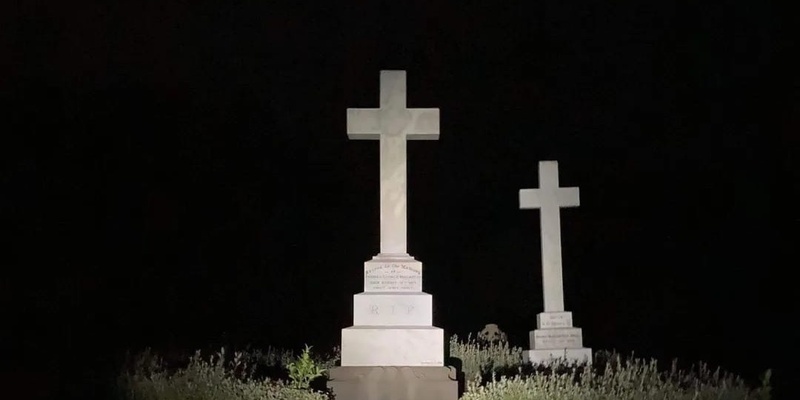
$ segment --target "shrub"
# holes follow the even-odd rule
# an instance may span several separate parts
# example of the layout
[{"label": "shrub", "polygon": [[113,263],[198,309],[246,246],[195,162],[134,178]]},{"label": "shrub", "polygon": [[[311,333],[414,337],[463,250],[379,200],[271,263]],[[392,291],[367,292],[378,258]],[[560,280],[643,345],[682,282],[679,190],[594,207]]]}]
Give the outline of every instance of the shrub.
[{"label": "shrub", "polygon": [[323,400],[329,397],[324,393],[297,388],[278,380],[262,379],[253,379],[253,366],[244,361],[248,358],[244,353],[237,352],[232,359],[226,362],[224,348],[215,355],[211,355],[207,360],[202,357],[199,351],[191,358],[187,367],[171,372],[166,371],[160,359],[148,350],[138,356],[129,369],[120,375],[118,383],[121,397],[127,400],[181,400],[185,399],[202,400],[278,400],[284,399],[311,400]]},{"label": "shrub", "polygon": [[311,381],[316,378],[322,376],[326,369],[317,364],[311,357],[310,354],[311,347],[306,345],[305,348],[299,357],[295,360],[287,365],[289,376],[292,381],[292,386],[301,389],[308,389]]},{"label": "shrub", "polygon": [[[764,376],[761,387],[751,390],[740,378],[717,369],[713,371],[701,362],[688,372],[678,370],[674,362],[670,371],[659,371],[656,360],[646,361],[632,357],[624,360],[618,355],[601,352],[601,362],[585,368],[537,368],[519,366],[517,376],[493,376],[491,381],[485,383],[477,379],[469,382],[463,400],[534,400],[538,399],[579,400],[633,399],[640,400],[694,400],[715,399],[736,400],[743,399],[766,400],[770,399],[769,370]],[[527,368],[533,371],[529,374],[522,372]]]},{"label": "shrub", "polygon": [[458,335],[451,336],[449,344],[450,348],[450,356],[457,358],[461,361],[462,371],[469,382],[484,376],[489,376],[493,373],[511,368],[515,369],[522,364],[522,349],[519,347],[511,347],[506,341],[494,342],[487,342],[479,341],[470,334],[464,342],[459,341]]},{"label": "shrub", "polygon": [[[450,340],[450,355],[459,358],[468,384],[462,400],[527,400],[545,399],[568,400],[703,400],[707,399],[742,400],[770,400],[770,370],[763,375],[760,388],[751,389],[737,376],[698,363],[688,371],[679,370],[675,362],[666,370],[660,368],[655,360],[647,361],[603,351],[596,351],[592,366],[563,364],[544,366],[522,364],[522,348],[509,346],[508,342],[490,343],[480,342],[469,335],[462,343],[455,334]],[[118,387],[124,400],[276,400],[280,399],[319,400],[328,399],[328,393],[308,389],[310,382],[334,366],[340,357],[338,347],[330,354],[311,354],[311,347],[307,346],[297,358],[288,351],[270,348],[264,352],[256,350],[226,354],[224,348],[206,359],[197,351],[184,368],[168,369],[157,355],[147,350],[134,359],[119,376]],[[291,383],[269,378],[255,378],[256,366],[278,367],[292,379]]]}]

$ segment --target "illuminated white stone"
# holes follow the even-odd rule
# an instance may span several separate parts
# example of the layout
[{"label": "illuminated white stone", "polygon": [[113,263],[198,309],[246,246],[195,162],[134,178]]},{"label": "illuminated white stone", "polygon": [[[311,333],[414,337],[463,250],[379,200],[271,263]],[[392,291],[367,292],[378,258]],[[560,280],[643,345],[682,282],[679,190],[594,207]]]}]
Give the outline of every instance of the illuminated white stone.
[{"label": "illuminated white stone", "polygon": [[385,326],[381,327],[367,326],[353,326],[342,330],[341,366],[444,366],[444,333],[442,329],[431,326],[409,326],[403,327]]},{"label": "illuminated white stone", "polygon": [[364,275],[364,292],[422,292],[422,263],[409,256],[399,257],[388,257],[380,254],[365,262]]},{"label": "illuminated white stone", "polygon": [[380,293],[359,293],[354,296],[354,325],[359,326],[363,325],[380,326],[432,326],[432,296],[426,293],[392,292],[382,292]]},{"label": "illuminated white stone", "polygon": [[406,108],[406,71],[380,71],[380,109],[347,108],[347,124],[348,138],[356,140],[379,140],[380,174],[380,254],[407,254],[407,181],[406,158],[406,140],[439,140],[439,108],[413,109]]}]

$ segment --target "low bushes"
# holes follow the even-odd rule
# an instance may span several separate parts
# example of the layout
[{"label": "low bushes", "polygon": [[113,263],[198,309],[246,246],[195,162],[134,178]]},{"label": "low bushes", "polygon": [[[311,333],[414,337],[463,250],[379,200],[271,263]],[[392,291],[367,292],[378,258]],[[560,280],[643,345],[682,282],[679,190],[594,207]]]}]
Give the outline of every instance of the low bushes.
[{"label": "low bushes", "polygon": [[[591,367],[572,365],[535,366],[522,364],[522,349],[503,342],[488,343],[475,340],[471,335],[462,341],[456,335],[449,340],[451,361],[459,365],[466,381],[466,390],[461,400],[536,400],[651,399],[666,400],[741,399],[768,400],[770,396],[770,371],[764,373],[760,388],[750,388],[738,377],[700,363],[688,371],[680,371],[674,362],[669,369],[660,368],[655,360],[648,361],[632,357],[625,358],[610,352],[597,352]],[[205,357],[198,351],[181,367],[167,367],[155,353],[146,351],[131,359],[118,378],[118,393],[122,400],[276,400],[280,399],[319,400],[333,398],[325,388],[326,372],[339,361],[338,348],[327,354],[313,354],[307,346],[299,356],[288,351],[270,348],[265,351],[254,350],[226,353],[224,349]]]}]

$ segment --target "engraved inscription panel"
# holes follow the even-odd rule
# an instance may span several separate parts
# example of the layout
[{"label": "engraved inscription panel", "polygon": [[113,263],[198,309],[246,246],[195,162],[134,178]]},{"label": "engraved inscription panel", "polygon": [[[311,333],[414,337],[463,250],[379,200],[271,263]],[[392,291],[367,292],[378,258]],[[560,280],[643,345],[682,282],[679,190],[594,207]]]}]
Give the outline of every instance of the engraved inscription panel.
[{"label": "engraved inscription panel", "polygon": [[367,261],[365,265],[364,292],[422,292],[422,267],[421,262],[416,261],[408,262],[383,262]]},{"label": "engraved inscription panel", "polygon": [[531,347],[534,349],[546,349],[569,348],[578,348],[582,347],[582,334],[580,328],[569,328],[567,329],[546,329],[534,330],[532,334],[532,339]]},{"label": "engraved inscription panel", "polygon": [[572,317],[572,312],[545,312],[537,315],[537,325],[538,329],[561,328],[568,328],[573,326]]},{"label": "engraved inscription panel", "polygon": [[377,315],[396,315],[400,314],[407,315],[411,314],[414,311],[415,307],[413,304],[392,304],[381,306],[382,305],[373,304],[369,306],[370,314]]},{"label": "engraved inscription panel", "polygon": [[404,325],[427,326],[432,325],[432,296],[424,293],[397,292],[371,293],[366,292],[354,295],[354,325],[389,325],[400,326]]}]

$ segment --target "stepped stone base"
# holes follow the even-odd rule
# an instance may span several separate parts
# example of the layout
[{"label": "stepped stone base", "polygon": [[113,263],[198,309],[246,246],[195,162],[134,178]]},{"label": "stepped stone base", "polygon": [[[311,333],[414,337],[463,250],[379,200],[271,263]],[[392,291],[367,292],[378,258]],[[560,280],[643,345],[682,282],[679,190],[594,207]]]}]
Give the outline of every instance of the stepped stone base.
[{"label": "stepped stone base", "polygon": [[537,324],[539,328],[530,332],[530,349],[523,352],[523,361],[527,363],[540,364],[565,363],[569,364],[576,363],[584,363],[591,364],[592,358],[592,349],[583,347],[582,334],[582,328],[572,327],[572,316],[570,312],[548,312],[537,315]]},{"label": "stepped stone base", "polygon": [[458,400],[458,384],[456,370],[451,367],[376,367],[336,367],[331,369],[329,375],[328,388],[332,390],[337,400]]}]

